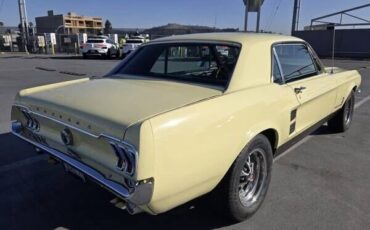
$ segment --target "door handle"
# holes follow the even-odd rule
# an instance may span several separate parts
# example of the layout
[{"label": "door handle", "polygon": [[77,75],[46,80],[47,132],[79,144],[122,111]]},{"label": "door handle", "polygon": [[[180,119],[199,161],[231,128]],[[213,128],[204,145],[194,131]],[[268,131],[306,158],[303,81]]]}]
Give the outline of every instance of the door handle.
[{"label": "door handle", "polygon": [[302,93],[302,91],[306,89],[306,87],[296,87],[298,88],[294,88],[294,92],[297,94]]}]

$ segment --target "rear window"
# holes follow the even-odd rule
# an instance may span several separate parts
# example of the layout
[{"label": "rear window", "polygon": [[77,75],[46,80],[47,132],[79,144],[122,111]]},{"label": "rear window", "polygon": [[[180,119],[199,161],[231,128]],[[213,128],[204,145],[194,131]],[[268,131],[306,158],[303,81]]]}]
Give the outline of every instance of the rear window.
[{"label": "rear window", "polygon": [[87,40],[86,44],[87,43],[104,43],[104,40]]},{"label": "rear window", "polygon": [[196,82],[217,85],[226,87],[233,73],[240,51],[240,47],[236,45],[214,44],[157,44],[141,47],[126,63],[118,72],[118,74],[125,74],[150,77],[155,78],[162,78],[170,80],[175,80]]}]

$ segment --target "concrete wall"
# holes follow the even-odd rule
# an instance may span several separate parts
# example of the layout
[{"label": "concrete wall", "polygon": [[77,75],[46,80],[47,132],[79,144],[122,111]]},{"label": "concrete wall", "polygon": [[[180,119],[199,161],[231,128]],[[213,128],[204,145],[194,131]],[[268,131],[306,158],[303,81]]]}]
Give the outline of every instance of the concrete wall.
[{"label": "concrete wall", "polygon": [[[336,30],[336,35],[335,56],[338,57],[361,58],[370,58],[370,29],[347,29],[343,30]],[[311,45],[320,57],[331,57],[332,50],[333,34],[333,30],[324,30],[320,31],[297,31],[292,35],[303,39],[310,43]]]}]

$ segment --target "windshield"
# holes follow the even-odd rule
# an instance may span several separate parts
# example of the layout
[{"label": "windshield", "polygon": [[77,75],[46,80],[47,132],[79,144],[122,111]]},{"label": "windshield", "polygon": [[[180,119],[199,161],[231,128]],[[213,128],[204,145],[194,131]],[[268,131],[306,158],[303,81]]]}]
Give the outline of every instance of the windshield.
[{"label": "windshield", "polygon": [[127,74],[137,76],[143,76],[155,78],[162,78],[170,80],[179,80],[218,85],[226,87],[233,72],[240,52],[240,47],[235,45],[215,44],[200,44],[160,44],[150,45],[142,47],[118,70],[116,74]]}]

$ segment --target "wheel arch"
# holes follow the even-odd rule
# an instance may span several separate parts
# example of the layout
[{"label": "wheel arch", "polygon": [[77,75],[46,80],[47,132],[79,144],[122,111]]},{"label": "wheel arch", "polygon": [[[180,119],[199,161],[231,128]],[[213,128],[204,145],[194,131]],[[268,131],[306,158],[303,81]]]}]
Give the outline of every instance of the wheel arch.
[{"label": "wheel arch", "polygon": [[271,145],[273,151],[273,155],[275,155],[278,145],[279,139],[279,135],[277,130],[272,128],[270,128],[263,131],[258,134],[257,135],[261,134],[265,136],[269,141]]},{"label": "wheel arch", "polygon": [[273,153],[274,156],[275,154],[278,146],[279,140],[279,134],[276,128],[266,128],[265,129],[261,129],[260,131],[254,133],[254,135],[245,143],[244,144],[243,149],[242,147],[239,153],[238,153],[233,161],[230,165],[225,174],[223,177],[224,178],[230,170],[231,169],[233,164],[237,158],[246,147],[250,144],[253,139],[259,135],[263,135],[267,138],[270,143]]}]

